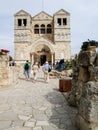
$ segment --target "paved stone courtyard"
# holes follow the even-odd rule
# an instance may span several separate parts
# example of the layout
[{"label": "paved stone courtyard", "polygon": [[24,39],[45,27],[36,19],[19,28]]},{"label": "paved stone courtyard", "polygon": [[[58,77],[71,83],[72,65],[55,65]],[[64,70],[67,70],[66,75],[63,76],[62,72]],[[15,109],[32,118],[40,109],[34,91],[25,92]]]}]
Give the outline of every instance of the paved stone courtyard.
[{"label": "paved stone courtyard", "polygon": [[32,76],[31,74],[31,79],[27,81],[24,78],[19,80],[15,85],[7,87],[0,88],[0,130],[77,130],[77,128],[75,126],[75,118],[77,111],[75,108],[69,106],[64,96],[59,90],[59,80],[57,79],[50,79],[49,83],[45,83],[44,80],[44,76],[42,71],[40,68],[38,78],[36,82],[32,82]]}]

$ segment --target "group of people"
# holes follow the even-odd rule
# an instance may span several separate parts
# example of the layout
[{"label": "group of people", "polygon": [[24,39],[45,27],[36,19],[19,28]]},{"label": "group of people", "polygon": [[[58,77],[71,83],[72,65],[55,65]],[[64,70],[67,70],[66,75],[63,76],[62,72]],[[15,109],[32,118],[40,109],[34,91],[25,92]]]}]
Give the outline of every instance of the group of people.
[{"label": "group of people", "polygon": [[[39,62],[35,62],[32,66],[31,63],[27,60],[25,64],[24,65],[24,74],[26,78],[26,80],[30,79],[30,71],[33,71],[33,81],[34,83],[37,79],[40,66],[38,63]],[[44,76],[45,82],[49,82],[49,72],[51,69],[50,65],[49,64],[47,60],[44,65],[42,67],[42,71],[44,72]]]}]

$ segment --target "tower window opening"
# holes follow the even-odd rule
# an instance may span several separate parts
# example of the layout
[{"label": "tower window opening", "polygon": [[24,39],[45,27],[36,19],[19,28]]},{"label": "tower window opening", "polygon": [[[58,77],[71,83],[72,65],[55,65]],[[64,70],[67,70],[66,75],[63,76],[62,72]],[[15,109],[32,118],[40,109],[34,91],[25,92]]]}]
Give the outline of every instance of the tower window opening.
[{"label": "tower window opening", "polygon": [[34,29],[34,33],[37,34],[39,34],[39,29]]},{"label": "tower window opening", "polygon": [[27,19],[23,19],[23,25],[26,26],[27,24]]},{"label": "tower window opening", "polygon": [[58,25],[61,25],[61,18],[58,18],[57,21]]},{"label": "tower window opening", "polygon": [[63,18],[63,25],[67,25],[67,19],[65,18]]},{"label": "tower window opening", "polygon": [[47,27],[51,28],[51,25],[49,24],[48,23]]},{"label": "tower window opening", "polygon": [[34,32],[35,34],[39,34],[39,25],[37,24],[35,25],[34,26]]},{"label": "tower window opening", "polygon": [[41,34],[45,34],[45,29],[42,28],[41,30]]},{"label": "tower window opening", "polygon": [[22,26],[22,19],[18,19],[18,26]]},{"label": "tower window opening", "polygon": [[50,24],[48,24],[47,27],[47,34],[48,34],[52,33],[52,29]]},{"label": "tower window opening", "polygon": [[41,27],[45,28],[45,25],[43,24],[42,23]]},{"label": "tower window opening", "polygon": [[41,34],[45,34],[45,25],[43,23],[41,26]]},{"label": "tower window opening", "polygon": [[47,34],[48,34],[52,33],[52,29],[51,28],[47,28]]},{"label": "tower window opening", "polygon": [[37,24],[33,27],[35,28],[39,28],[39,25]]}]

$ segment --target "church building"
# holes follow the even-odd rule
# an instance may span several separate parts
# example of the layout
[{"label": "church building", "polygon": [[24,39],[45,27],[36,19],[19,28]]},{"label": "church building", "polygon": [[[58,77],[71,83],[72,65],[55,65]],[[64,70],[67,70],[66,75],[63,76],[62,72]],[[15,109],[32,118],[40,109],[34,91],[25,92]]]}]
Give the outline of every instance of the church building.
[{"label": "church building", "polygon": [[23,10],[21,10],[14,15],[14,45],[15,49],[14,56],[16,64],[21,65],[19,64],[23,64],[26,60],[29,60],[32,64],[35,62],[40,62],[41,66],[42,65],[44,64],[46,60],[51,64],[52,64],[60,60],[61,59],[67,60],[70,59],[71,53],[71,49],[70,42],[71,44],[70,33],[70,13],[66,11],[63,9],[62,9],[58,11],[52,16],[43,11],[34,16],[32,16],[27,12]]}]

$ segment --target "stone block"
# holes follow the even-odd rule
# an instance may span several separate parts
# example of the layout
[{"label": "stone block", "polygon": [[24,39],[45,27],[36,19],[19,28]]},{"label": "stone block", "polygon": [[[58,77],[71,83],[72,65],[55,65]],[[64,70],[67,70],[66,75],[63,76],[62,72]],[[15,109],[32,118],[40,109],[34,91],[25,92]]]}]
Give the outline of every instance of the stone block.
[{"label": "stone block", "polygon": [[79,65],[84,66],[92,65],[95,61],[96,57],[96,53],[94,52],[87,51],[89,52],[85,51],[84,52],[80,52],[78,57],[78,61]]},{"label": "stone block", "polygon": [[90,76],[88,70],[88,68],[86,67],[80,67],[79,71],[79,75],[78,79],[84,82],[90,81],[89,80]]},{"label": "stone block", "polygon": [[85,121],[84,118],[83,118],[79,115],[78,115],[77,119],[76,123],[77,121],[77,126],[79,129],[80,130],[94,130],[92,127],[89,122]]}]

